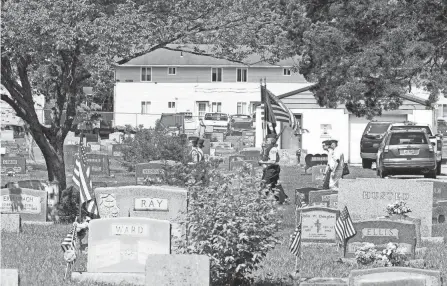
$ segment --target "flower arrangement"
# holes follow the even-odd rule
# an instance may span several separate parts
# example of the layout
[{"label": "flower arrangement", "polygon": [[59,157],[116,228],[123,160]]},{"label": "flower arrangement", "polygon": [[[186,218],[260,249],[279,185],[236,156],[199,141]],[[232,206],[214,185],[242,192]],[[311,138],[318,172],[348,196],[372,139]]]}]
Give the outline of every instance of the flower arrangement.
[{"label": "flower arrangement", "polygon": [[386,248],[381,251],[378,251],[373,243],[367,243],[356,251],[356,259],[359,264],[367,265],[374,264],[381,266],[387,267],[394,266],[405,266],[405,262],[407,261],[407,257],[405,253],[405,249],[398,246],[398,244],[391,242],[387,244]]},{"label": "flower arrangement", "polygon": [[396,214],[405,214],[411,212],[411,208],[407,207],[405,202],[401,201],[398,202],[396,202],[387,206],[386,210],[389,215]]}]

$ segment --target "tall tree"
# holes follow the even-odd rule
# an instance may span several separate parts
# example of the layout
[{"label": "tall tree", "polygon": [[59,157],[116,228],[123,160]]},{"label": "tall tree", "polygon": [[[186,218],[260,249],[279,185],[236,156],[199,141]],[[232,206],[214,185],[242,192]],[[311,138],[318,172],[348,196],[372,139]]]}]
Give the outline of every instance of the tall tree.
[{"label": "tall tree", "polygon": [[[335,107],[339,104],[346,104],[347,109],[357,115],[370,117],[382,114],[382,110],[397,109],[402,102],[400,95],[407,94],[414,86],[422,88],[430,93],[428,103],[434,103],[442,92],[447,95],[447,1],[443,0],[324,0],[305,0],[292,9],[281,9],[283,24],[280,32],[275,31],[273,35],[286,35],[278,41],[272,41],[269,49],[276,53],[273,58],[285,58],[299,54],[300,60],[296,67],[304,75],[307,80],[316,84],[312,90],[321,106]],[[294,1],[283,0],[284,7],[290,6]]]},{"label": "tall tree", "polygon": [[[270,17],[262,12],[269,6],[263,1],[239,0],[156,0],[152,1],[130,0],[86,0],[82,1],[60,0],[2,0],[1,75],[1,82],[10,94],[2,93],[0,98],[9,104],[15,111],[29,126],[31,134],[45,157],[49,181],[59,181],[61,190],[66,187],[66,178],[63,151],[64,140],[73,124],[77,109],[83,101],[81,90],[84,85],[93,85],[110,72],[116,58],[120,59],[117,63],[123,63],[133,58],[166,46],[172,43],[186,43],[211,42],[216,44],[210,51],[193,50],[197,53],[208,53],[217,57],[241,60],[247,53],[237,45],[237,40],[242,38],[256,27],[270,22]],[[45,126],[38,120],[32,96],[36,91],[46,95],[46,100],[53,102],[51,126]],[[98,90],[107,90],[107,85],[104,80],[98,86]],[[66,110],[66,121],[61,121],[63,110]]]}]

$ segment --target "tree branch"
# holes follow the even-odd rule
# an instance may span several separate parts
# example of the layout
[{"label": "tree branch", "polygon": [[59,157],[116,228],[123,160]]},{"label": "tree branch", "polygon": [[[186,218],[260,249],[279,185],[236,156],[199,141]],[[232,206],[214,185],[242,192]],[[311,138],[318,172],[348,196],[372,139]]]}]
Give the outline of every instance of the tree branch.
[{"label": "tree branch", "polygon": [[27,116],[26,111],[22,110],[20,106],[11,98],[6,94],[2,93],[1,96],[1,100],[5,101],[7,103],[13,108],[17,115],[25,121],[29,123],[29,116]]}]

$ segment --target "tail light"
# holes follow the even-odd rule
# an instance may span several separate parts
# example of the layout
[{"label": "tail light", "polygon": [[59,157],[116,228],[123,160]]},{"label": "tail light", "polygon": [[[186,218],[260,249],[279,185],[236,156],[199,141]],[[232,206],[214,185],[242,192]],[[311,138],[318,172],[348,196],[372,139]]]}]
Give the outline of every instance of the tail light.
[{"label": "tail light", "polygon": [[385,146],[383,151],[384,153],[388,153],[389,151],[389,146]]},{"label": "tail light", "polygon": [[430,144],[429,147],[429,152],[434,152],[434,148],[432,144]]},{"label": "tail light", "polygon": [[437,140],[437,151],[441,151],[442,149],[442,140]]}]

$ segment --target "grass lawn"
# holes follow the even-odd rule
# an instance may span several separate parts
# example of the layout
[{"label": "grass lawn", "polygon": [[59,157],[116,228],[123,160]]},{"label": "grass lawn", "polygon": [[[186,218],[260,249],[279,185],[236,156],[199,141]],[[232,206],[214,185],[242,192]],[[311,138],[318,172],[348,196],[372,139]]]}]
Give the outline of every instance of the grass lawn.
[{"label": "grass lawn", "polygon": [[[62,282],[65,266],[60,243],[71,227],[61,224],[50,226],[24,225],[22,234],[1,233],[1,268],[18,268],[21,281],[21,285],[81,285],[74,282]],[[283,167],[281,175],[281,179],[286,192],[291,200],[291,204],[285,206],[281,212],[282,227],[280,233],[283,242],[277,245],[260,264],[258,269],[253,274],[257,285],[290,285],[289,273],[294,270],[295,258],[288,250],[289,237],[295,227],[294,189],[305,187],[316,187],[311,181],[311,174],[305,174],[303,169],[295,167]],[[342,254],[335,247],[320,245],[302,246],[302,259],[298,261],[302,277],[347,277],[351,269],[358,267],[335,262]],[[425,259],[427,263],[427,268],[441,270],[444,281],[447,277],[447,246],[443,245],[426,245],[428,249]],[[95,177],[93,181],[102,181],[111,186],[135,184],[134,174],[123,171],[116,162],[112,163],[112,173],[115,177]],[[35,166],[30,175],[13,177],[2,176],[2,184],[14,180],[38,178],[46,178],[46,173],[42,166]],[[347,178],[364,177],[375,177],[375,172],[351,166],[351,174]],[[436,225],[433,232],[434,236],[447,236],[447,225]],[[76,263],[74,269],[80,271],[86,271],[86,256],[82,255]],[[82,284],[85,285],[107,285],[99,283]],[[71,186],[71,179],[69,174],[67,184]]]}]

